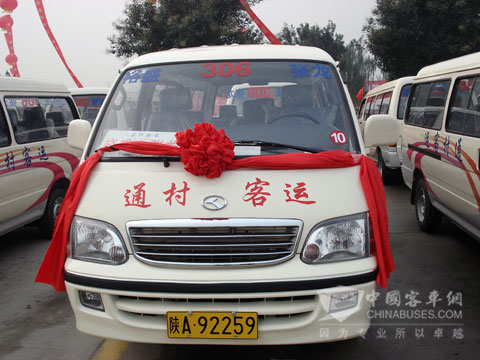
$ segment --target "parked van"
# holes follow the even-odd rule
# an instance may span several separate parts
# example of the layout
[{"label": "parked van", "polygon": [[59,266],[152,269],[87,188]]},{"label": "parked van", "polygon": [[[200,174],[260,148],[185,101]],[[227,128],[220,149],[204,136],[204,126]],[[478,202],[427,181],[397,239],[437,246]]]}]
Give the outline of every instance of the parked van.
[{"label": "parked van", "polygon": [[108,93],[109,88],[103,87],[86,87],[82,88],[71,88],[70,91],[80,114],[81,119],[88,120],[92,125],[103,103],[105,98]]},{"label": "parked van", "polygon": [[[378,183],[367,188],[380,194],[377,204],[385,204],[383,188],[374,163],[367,158],[351,100],[332,59],[326,52],[314,47],[268,45],[228,45],[163,51],[137,57],[122,71],[100,112],[89,136],[90,126],[85,120],[77,120],[69,126],[69,143],[83,148],[89,135],[84,154],[75,197],[83,191],[80,202],[64,213],[71,219],[58,226],[56,232],[65,234],[52,242],[52,253],[63,247],[69,232],[68,257],[53,274],[48,260],[59,261],[58,253],[49,257],[50,249],[36,279],[62,290],[66,287],[79,330],[96,336],[152,343],[248,345],[271,344],[295,344],[337,340],[361,336],[369,326],[370,295],[374,292],[377,280],[382,285],[386,279],[385,264],[394,264],[389,250],[386,207],[371,212],[370,201],[362,186],[376,175]],[[235,88],[246,83],[253,89],[262,88],[262,99],[255,92],[244,91],[245,99],[236,113],[250,121],[224,122],[220,130],[211,125],[218,120],[215,110]],[[256,106],[256,101],[277,96],[271,88],[281,85],[279,106],[268,107]],[[374,137],[369,146],[376,145]]]},{"label": "parked van", "polygon": [[[403,123],[403,118],[410,90],[414,77],[404,77],[385,83],[374,88],[368,92],[362,102],[359,112],[358,121],[363,134],[365,123],[371,116],[382,114],[387,114],[397,119],[400,125]],[[401,163],[397,153],[397,144],[393,143],[388,146],[381,146],[373,149],[369,149],[370,155],[377,163],[378,168],[382,176],[383,184],[389,184],[396,179],[401,179]]]},{"label": "parked van", "polygon": [[405,184],[412,189],[411,200],[415,207],[417,222],[423,231],[433,231],[438,228],[442,215],[446,216],[476,238],[480,239],[479,153],[480,143],[480,52],[427,66],[420,70],[416,77],[406,111],[401,141],[402,163],[402,172]]},{"label": "parked van", "polygon": [[8,77],[0,77],[0,99],[1,103],[0,116],[0,181],[1,185],[0,198],[0,235],[36,220],[44,236],[51,236],[55,220],[69,184],[70,176],[80,160],[81,152],[70,147],[67,143],[67,128],[70,121],[79,117],[71,96],[67,88],[60,84]]}]

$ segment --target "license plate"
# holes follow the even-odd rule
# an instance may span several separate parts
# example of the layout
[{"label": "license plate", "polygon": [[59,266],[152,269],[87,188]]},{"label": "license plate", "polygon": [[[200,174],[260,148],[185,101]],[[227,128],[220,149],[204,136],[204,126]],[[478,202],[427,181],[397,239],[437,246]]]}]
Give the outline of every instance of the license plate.
[{"label": "license plate", "polygon": [[168,338],[200,338],[233,339],[257,339],[258,335],[258,330],[257,313],[251,312],[241,312],[237,313],[227,312],[167,312]]}]

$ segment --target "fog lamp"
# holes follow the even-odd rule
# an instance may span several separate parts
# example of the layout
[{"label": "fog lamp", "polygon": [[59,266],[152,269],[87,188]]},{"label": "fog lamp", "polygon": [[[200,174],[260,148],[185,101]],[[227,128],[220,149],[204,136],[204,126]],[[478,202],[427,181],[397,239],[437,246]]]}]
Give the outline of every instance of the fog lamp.
[{"label": "fog lamp", "polygon": [[85,291],[79,291],[79,296],[81,304],[86,307],[89,308],[100,311],[104,311],[104,308],[102,300],[101,295],[100,293]]}]

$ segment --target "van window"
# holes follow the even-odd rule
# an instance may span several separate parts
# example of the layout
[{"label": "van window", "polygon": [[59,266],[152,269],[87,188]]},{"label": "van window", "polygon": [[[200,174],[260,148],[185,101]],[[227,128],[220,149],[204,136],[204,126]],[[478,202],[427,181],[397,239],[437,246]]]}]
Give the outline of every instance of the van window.
[{"label": "van window", "polygon": [[362,117],[364,111],[366,106],[366,99],[362,99],[364,100],[362,101],[359,109],[357,115],[358,118]]},{"label": "van window", "polygon": [[383,97],[383,94],[378,94],[376,98],[374,103],[373,108],[372,114],[379,114],[380,112],[381,105]]},{"label": "van window", "polygon": [[389,107],[391,99],[392,93],[393,92],[388,92],[383,95],[383,98],[380,109],[380,114],[388,114]]},{"label": "van window", "polygon": [[101,94],[97,95],[71,95],[74,99],[75,104],[80,114],[81,119],[89,120],[92,122],[94,121],[99,111],[99,110],[103,103],[106,96],[105,94]]},{"label": "van window", "polygon": [[[174,64],[141,68],[126,72],[117,87],[96,131],[92,151],[113,142],[132,140],[164,142],[167,136],[175,142],[174,133],[193,128],[196,123],[211,122],[216,128],[223,128],[231,141],[258,141],[279,143],[294,146],[272,149],[261,147],[264,153],[290,152],[301,146],[321,151],[328,150],[360,151],[354,128],[353,120],[334,68],[325,63],[280,61],[244,61],[240,62],[221,62]],[[342,132],[341,142],[335,140],[335,132]],[[118,157],[126,154],[110,154]]]},{"label": "van window", "polygon": [[452,132],[473,136],[480,136],[480,77],[468,77],[470,78],[457,79],[453,91],[452,98],[446,122],[446,130]]},{"label": "van window", "polygon": [[4,112],[0,111],[0,147],[2,147],[10,145],[11,141],[10,137],[9,128],[3,113]]},{"label": "van window", "polygon": [[407,115],[405,119],[406,123],[409,124],[438,130],[441,129],[446,99],[450,85],[450,80],[445,80],[428,83],[423,83],[415,85],[413,89],[412,98],[411,102],[407,111]]},{"label": "van window", "polygon": [[403,85],[399,99],[399,101],[397,111],[397,118],[401,120],[404,118],[405,111],[407,103],[411,88],[411,84]]},{"label": "van window", "polygon": [[369,97],[367,101],[365,113],[366,113],[365,119],[366,119],[372,114],[373,110],[372,105],[374,98],[375,97]]},{"label": "van window", "polygon": [[6,97],[5,102],[13,129],[15,138],[19,144],[56,138],[66,137],[68,124],[74,117],[70,104],[66,98],[57,98],[51,97],[47,98],[39,97]]}]

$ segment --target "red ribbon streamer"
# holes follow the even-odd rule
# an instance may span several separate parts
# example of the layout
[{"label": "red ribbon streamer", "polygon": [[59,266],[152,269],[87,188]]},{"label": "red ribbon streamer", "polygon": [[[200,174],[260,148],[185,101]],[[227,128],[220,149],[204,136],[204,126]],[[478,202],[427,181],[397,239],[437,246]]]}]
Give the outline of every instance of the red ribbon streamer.
[{"label": "red ribbon streamer", "polygon": [[[14,56],[16,57],[13,44],[13,39],[12,26],[10,26],[6,28],[6,30],[5,34],[4,34],[8,49],[9,49],[9,54]],[[19,70],[18,71],[17,61],[14,62],[8,65],[12,66],[11,67],[11,74],[15,77],[20,77]]]},{"label": "red ribbon streamer", "polygon": [[281,41],[274,35],[258,17],[253,11],[245,0],[239,0],[239,1],[251,18],[257,25],[263,33],[268,39],[272,44],[278,45],[282,45]]},{"label": "red ribbon streamer", "polygon": [[[378,267],[377,283],[383,288],[387,288],[387,279],[395,267],[389,241],[387,209],[383,184],[376,165],[374,161],[366,156],[354,155],[338,150],[312,154],[308,153],[291,153],[285,154],[253,157],[235,160],[229,159],[230,145],[224,138],[224,133],[222,129],[218,130],[216,135],[211,132],[212,124],[195,124],[194,134],[189,130],[175,134],[180,147],[170,145],[147,142],[130,142],[117,144],[111,147],[105,147],[100,149],[81,164],[74,173],[58,217],[52,241],[39,270],[35,281],[52,285],[58,291],[65,291],[64,274],[64,265],[66,257],[66,246],[69,236],[70,226],[91,172],[105,152],[120,151],[150,155],[182,156],[182,162],[186,164],[196,163],[197,168],[192,168],[188,171],[197,175],[209,160],[200,155],[201,148],[206,149],[212,146],[212,142],[221,139],[223,150],[215,150],[223,153],[227,156],[220,156],[219,164],[208,162],[217,169],[205,171],[204,175],[221,172],[219,168],[232,170],[243,168],[275,169],[282,170],[292,169],[341,168],[355,166],[360,163],[360,179],[370,213]],[[187,144],[188,148],[181,148],[182,144]],[[192,158],[184,159],[186,153]]]},{"label": "red ribbon streamer", "polygon": [[83,88],[83,86],[73,72],[69,67],[57,42],[49,26],[46,16],[42,0],[35,0],[36,7],[42,23],[51,42],[62,61],[67,70],[74,81],[79,88]]}]

